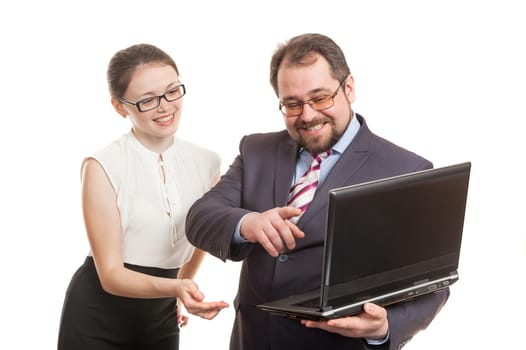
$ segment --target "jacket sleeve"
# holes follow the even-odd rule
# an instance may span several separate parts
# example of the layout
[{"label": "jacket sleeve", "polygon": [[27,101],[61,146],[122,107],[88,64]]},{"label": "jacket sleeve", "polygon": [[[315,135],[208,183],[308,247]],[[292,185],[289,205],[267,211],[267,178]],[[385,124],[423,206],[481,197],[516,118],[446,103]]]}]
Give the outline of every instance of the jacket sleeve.
[{"label": "jacket sleeve", "polygon": [[449,287],[442,290],[420,296],[414,299],[387,307],[390,335],[390,350],[396,350],[400,349],[417,333],[427,327],[445,304],[450,294]]},{"label": "jacket sleeve", "polygon": [[[224,261],[227,259],[238,260],[242,260],[248,253],[253,244],[249,244],[238,246],[232,246],[231,242],[236,226],[241,218],[250,211],[241,208],[242,201],[243,161],[241,152],[230,167],[226,174],[224,174],[216,185],[193,204],[189,210],[186,220],[186,230],[188,240],[195,246],[206,251]],[[240,145],[240,150],[242,144],[244,139],[242,139]]]}]

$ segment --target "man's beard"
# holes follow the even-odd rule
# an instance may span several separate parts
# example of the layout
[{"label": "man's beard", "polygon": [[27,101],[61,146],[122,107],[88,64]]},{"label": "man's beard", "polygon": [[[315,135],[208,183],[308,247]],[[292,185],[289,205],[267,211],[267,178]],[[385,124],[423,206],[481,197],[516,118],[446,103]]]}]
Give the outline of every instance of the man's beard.
[{"label": "man's beard", "polygon": [[338,133],[335,128],[333,121],[329,118],[322,118],[324,119],[317,118],[308,123],[299,122],[294,126],[298,129],[303,128],[307,128],[318,124],[322,121],[330,125],[331,129],[331,133],[328,139],[322,142],[322,136],[312,138],[308,141],[302,137],[298,132],[299,138],[298,142],[300,146],[304,148],[311,153],[315,154],[319,154],[328,150],[332,148],[338,141],[341,137],[343,133]]}]

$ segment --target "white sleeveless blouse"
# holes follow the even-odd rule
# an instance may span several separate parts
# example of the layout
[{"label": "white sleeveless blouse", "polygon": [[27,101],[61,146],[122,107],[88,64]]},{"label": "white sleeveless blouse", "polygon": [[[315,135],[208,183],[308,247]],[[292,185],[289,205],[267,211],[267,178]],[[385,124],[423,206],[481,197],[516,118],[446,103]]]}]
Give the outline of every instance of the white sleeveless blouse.
[{"label": "white sleeveless blouse", "polygon": [[144,147],[131,131],[91,156],[102,165],[117,195],[117,204],[120,214],[123,245],[123,253],[124,262],[143,266],[163,268],[179,268],[191,258],[194,248],[187,240],[185,232],[185,219],[189,207],[211,187],[220,174],[220,158],[216,153],[174,136],[173,145],[160,155]]}]

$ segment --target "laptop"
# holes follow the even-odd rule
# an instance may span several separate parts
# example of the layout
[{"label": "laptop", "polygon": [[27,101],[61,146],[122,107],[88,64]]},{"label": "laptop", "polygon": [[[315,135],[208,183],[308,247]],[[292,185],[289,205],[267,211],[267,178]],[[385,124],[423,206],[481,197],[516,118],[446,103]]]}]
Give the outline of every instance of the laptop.
[{"label": "laptop", "polygon": [[464,222],[471,162],[466,162],[443,167],[431,169],[330,190],[328,203],[321,285],[320,289],[257,305],[261,310],[295,319],[324,320],[352,315],[362,312],[365,302],[385,306],[446,288],[458,280],[458,266]]}]

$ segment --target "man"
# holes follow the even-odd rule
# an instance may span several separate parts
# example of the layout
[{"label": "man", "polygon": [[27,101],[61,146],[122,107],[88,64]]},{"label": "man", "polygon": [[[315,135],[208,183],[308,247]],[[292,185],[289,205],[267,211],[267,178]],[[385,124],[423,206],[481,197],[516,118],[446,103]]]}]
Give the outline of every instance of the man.
[{"label": "man", "polygon": [[[444,290],[385,308],[367,303],[362,314],[323,322],[297,321],[260,311],[255,305],[320,287],[326,208],[329,189],[425,169],[433,167],[430,162],[373,134],[362,116],[354,113],[351,106],[355,99],[354,81],[342,51],[330,38],[317,34],[305,34],[293,38],[276,50],[271,61],[270,81],[279,99],[287,131],[246,136],[240,141],[240,152],[228,171],[216,186],[193,205],[187,217],[187,235],[191,243],[223,260],[243,261],[240,277],[238,294],[234,302],[236,314],[230,345],[231,350],[286,349],[398,349],[416,333],[428,325],[446,301],[450,290]],[[289,188],[297,183],[311,186],[302,193],[313,193],[312,189],[317,187],[313,198],[296,206],[295,199],[289,198]],[[308,173],[317,173],[320,177],[310,182]],[[322,161],[310,169],[311,160]],[[374,246],[356,248],[375,250]]]}]

